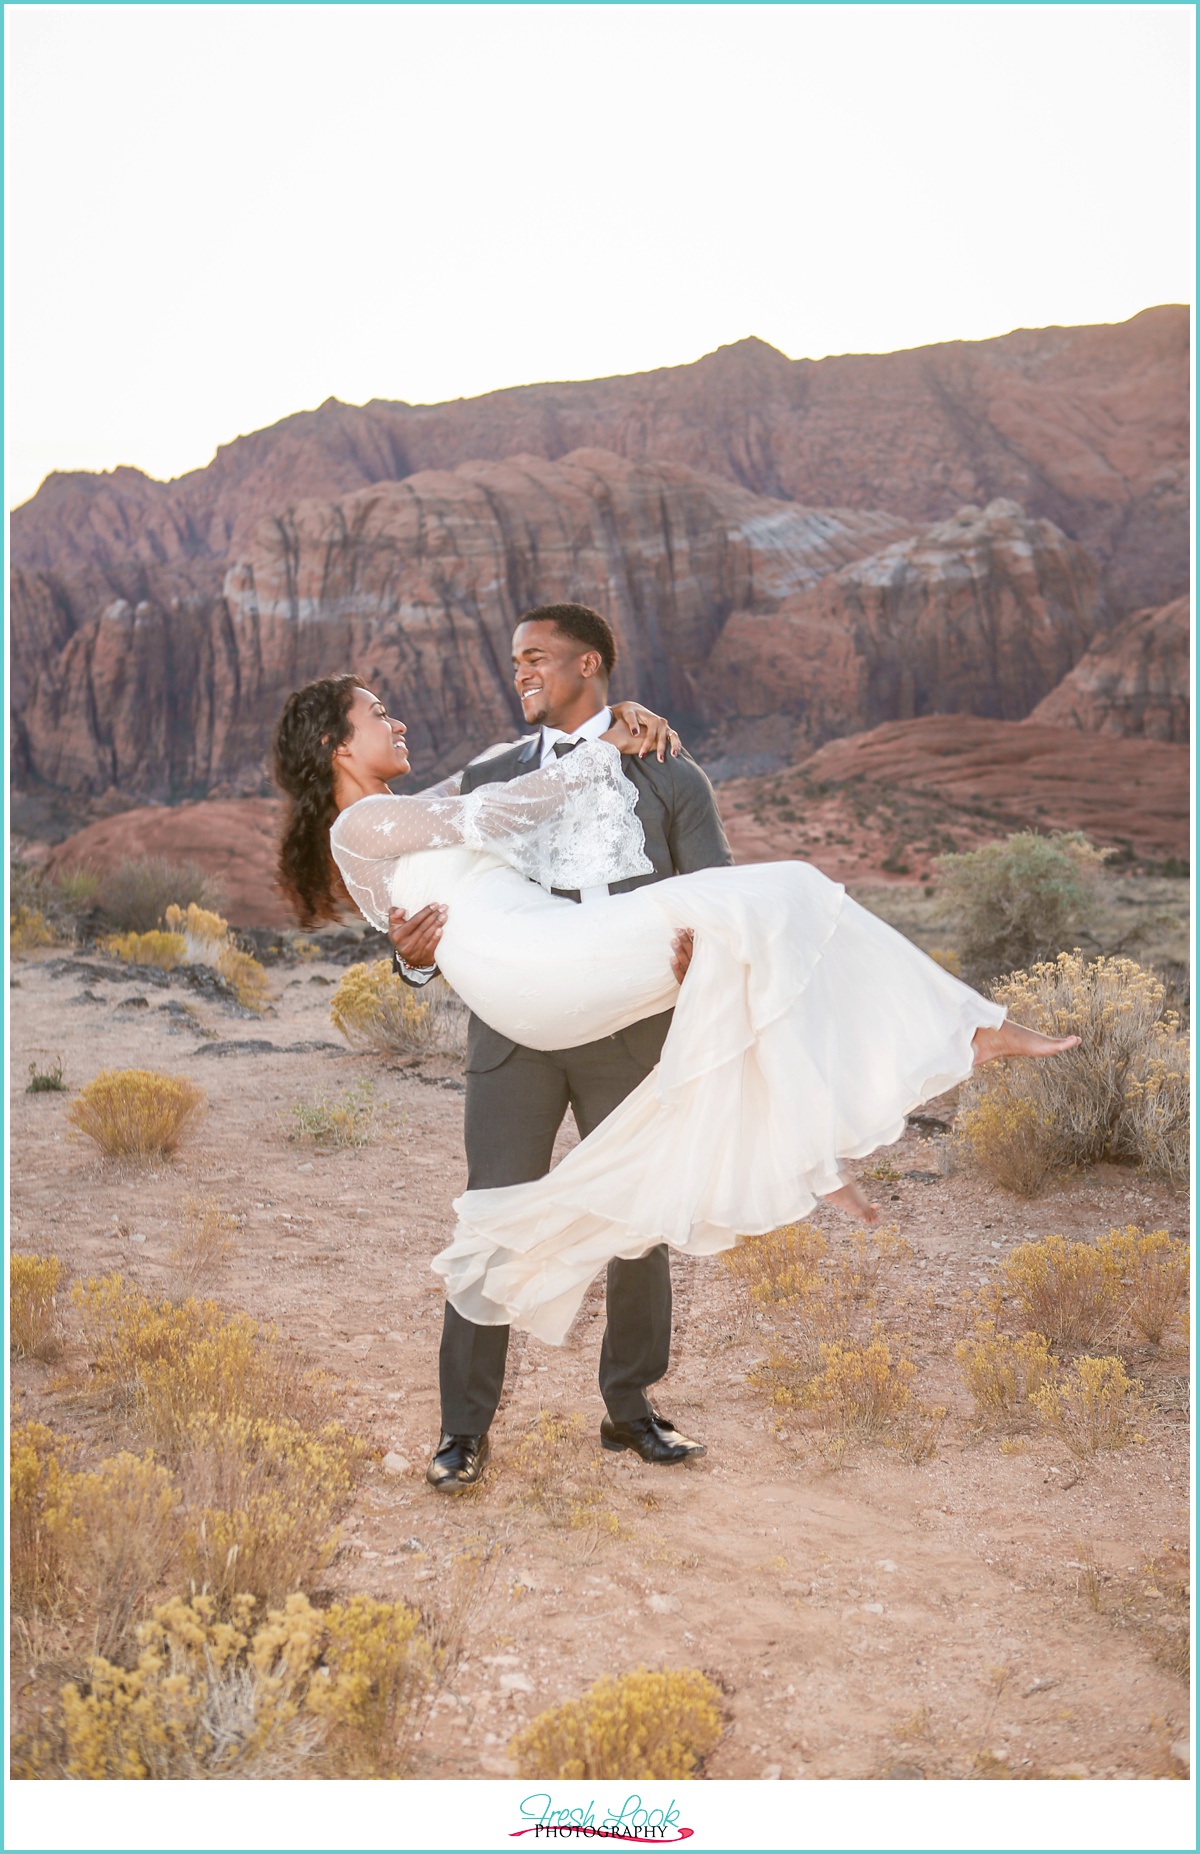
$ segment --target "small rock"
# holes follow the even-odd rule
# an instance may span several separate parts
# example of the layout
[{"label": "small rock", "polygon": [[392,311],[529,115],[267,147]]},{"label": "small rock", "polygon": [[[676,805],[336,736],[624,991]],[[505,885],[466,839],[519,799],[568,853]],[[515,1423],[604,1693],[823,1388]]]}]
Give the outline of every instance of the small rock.
[{"label": "small rock", "polygon": [[782,1766],[778,1764],[769,1764],[764,1766],[760,1774],[762,1780],[779,1780],[782,1776]]},{"label": "small rock", "polygon": [[875,1602],[862,1604],[862,1609],[865,1613],[875,1615],[882,1615],[884,1612],[884,1607],[881,1603]]},{"label": "small rock", "polygon": [[528,1676],[522,1672],[518,1671],[513,1673],[501,1675],[499,1682],[500,1690],[505,1693],[531,1693],[533,1689],[532,1683]]},{"label": "small rock", "polygon": [[517,1766],[510,1760],[492,1753],[483,1753],[479,1759],[479,1767],[486,1776],[501,1779],[511,1779],[518,1776]]},{"label": "small rock", "polygon": [[886,1773],[886,1780],[924,1780],[924,1773],[922,1769],[914,1764],[901,1762],[893,1765]]},{"label": "small rock", "polygon": [[1190,1741],[1180,1739],[1171,1743],[1170,1752],[1173,1758],[1190,1769]]},{"label": "small rock", "polygon": [[137,1244],[145,1244],[147,1239],[145,1235],[140,1233],[131,1233],[129,1240]]},{"label": "small rock", "polygon": [[381,1465],[384,1473],[393,1476],[399,1476],[409,1473],[412,1466],[406,1457],[394,1451],[389,1451],[384,1457]]},{"label": "small rock", "polygon": [[303,1173],[313,1172],[314,1167],[313,1162],[309,1161],[301,1164],[297,1168],[298,1172]]},{"label": "small rock", "polygon": [[681,1609],[680,1599],[675,1596],[656,1593],[651,1593],[647,1599],[648,1606],[654,1614],[672,1614],[679,1613]]},{"label": "small rock", "polygon": [[895,1562],[889,1559],[885,1558],[876,1561],[876,1567],[889,1574],[894,1574],[897,1570],[897,1566]]}]

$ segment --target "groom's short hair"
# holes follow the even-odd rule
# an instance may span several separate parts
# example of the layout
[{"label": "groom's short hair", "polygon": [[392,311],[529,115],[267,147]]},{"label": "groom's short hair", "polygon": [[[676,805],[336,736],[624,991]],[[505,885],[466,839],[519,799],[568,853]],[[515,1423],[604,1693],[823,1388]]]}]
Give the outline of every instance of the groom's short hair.
[{"label": "groom's short hair", "polygon": [[519,622],[550,622],[562,634],[597,652],[601,657],[606,678],[610,679],[617,659],[617,646],[613,631],[605,619],[595,610],[579,603],[562,602],[540,606],[524,613]]}]

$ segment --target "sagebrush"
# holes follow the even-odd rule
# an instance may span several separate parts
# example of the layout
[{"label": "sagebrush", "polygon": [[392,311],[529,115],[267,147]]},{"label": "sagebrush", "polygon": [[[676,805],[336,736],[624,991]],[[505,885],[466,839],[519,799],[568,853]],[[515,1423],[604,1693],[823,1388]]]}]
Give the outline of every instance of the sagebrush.
[{"label": "sagebrush", "polygon": [[9,1274],[10,1346],[17,1356],[45,1360],[55,1357],[60,1347],[60,1325],[57,1296],[64,1274],[63,1263],[55,1256],[44,1257],[15,1252],[10,1257]]},{"label": "sagebrush", "polygon": [[173,904],[186,907],[190,902],[207,909],[219,906],[219,888],[196,864],[186,861],[177,863],[160,856],[123,859],[111,868],[99,873],[95,898],[104,916],[116,927],[141,934],[162,927],[167,908]]},{"label": "sagebrush", "polygon": [[1176,1015],[1164,1010],[1164,983],[1127,958],[1085,959],[1077,951],[1010,976],[992,990],[1015,1021],[1054,1036],[1079,1035],[1081,1046],[1053,1059],[985,1064],[963,1090],[959,1126],[977,1164],[999,1182],[1028,1193],[1055,1170],[1086,1166],[1101,1160],[1136,1164],[1178,1183],[1188,1175],[1190,1134],[1189,1040]]},{"label": "sagebrush", "polygon": [[963,969],[969,982],[976,983],[1054,956],[1071,944],[1071,934],[1088,924],[1106,854],[1093,846],[1081,832],[1055,833],[1046,838],[1028,829],[965,853],[946,855],[937,859],[943,903],[956,924]]},{"label": "sagebrush", "polygon": [[700,1670],[692,1668],[654,1672],[642,1668],[618,1677],[600,1680],[580,1699],[542,1713],[511,1741],[510,1753],[522,1778],[540,1780],[684,1780],[694,1777],[717,1744],[723,1728],[718,1690]]},{"label": "sagebrush", "polygon": [[439,976],[419,988],[406,985],[386,960],[351,966],[338,984],[330,1004],[330,1019],[353,1047],[403,1056],[437,1053],[460,1054],[465,1050],[466,1009]]},{"label": "sagebrush", "polygon": [[183,1135],[204,1102],[203,1091],[187,1079],[139,1069],[115,1071],[104,1070],[82,1089],[67,1111],[72,1125],[95,1142],[105,1156],[145,1160],[171,1156],[176,1150]]}]

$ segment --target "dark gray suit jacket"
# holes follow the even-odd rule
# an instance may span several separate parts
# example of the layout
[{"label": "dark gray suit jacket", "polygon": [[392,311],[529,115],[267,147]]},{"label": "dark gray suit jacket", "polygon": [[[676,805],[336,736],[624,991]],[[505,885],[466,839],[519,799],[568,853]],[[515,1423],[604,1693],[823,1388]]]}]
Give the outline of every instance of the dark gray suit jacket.
[{"label": "dark gray suit jacket", "polygon": [[[622,756],[622,770],[638,790],[637,811],[644,832],[646,853],[653,865],[653,873],[611,884],[611,893],[620,893],[679,874],[733,863],[709,778],[685,751],[660,763],[655,757]],[[485,783],[504,782],[536,768],[540,758],[541,731],[506,751],[465,769],[461,789],[464,794]],[[467,1071],[479,1073],[495,1068],[508,1057],[517,1045],[471,1014],[468,1031]],[[657,1061],[671,1012],[665,1012],[637,1022],[619,1033],[630,1055],[648,1071]]]}]

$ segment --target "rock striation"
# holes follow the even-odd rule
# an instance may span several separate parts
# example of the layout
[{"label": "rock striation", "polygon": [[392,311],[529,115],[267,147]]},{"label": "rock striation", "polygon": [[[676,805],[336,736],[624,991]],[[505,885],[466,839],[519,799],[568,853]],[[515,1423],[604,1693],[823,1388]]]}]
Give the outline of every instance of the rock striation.
[{"label": "rock striation", "polygon": [[312,676],[353,665],[407,720],[414,769],[428,775],[450,770],[492,740],[510,738],[522,722],[511,687],[510,633],[523,610],[550,599],[577,598],[606,611],[621,643],[620,687],[678,714],[696,711],[699,677],[725,622],[734,609],[771,608],[908,531],[905,522],[879,511],[818,510],[780,503],[674,464],[634,463],[607,452],[583,451],[554,463],[528,456],[383,482],[338,501],[306,501],[259,521],[240,556],[214,585],[195,567],[179,582],[169,569],[139,565],[69,580],[26,569],[14,581],[14,747],[18,779],[82,793],[120,790],[164,799],[261,791],[270,731],[287,691]]},{"label": "rock striation", "polygon": [[1028,718],[1034,723],[1065,726],[1088,732],[1184,744],[1190,740],[1190,599],[1186,597],[1159,608],[1137,613],[1106,635],[1097,638],[1072,671],[1036,707]]},{"label": "rock striation", "polygon": [[332,400],[220,447],[210,465],[163,484],[127,467],[105,474],[55,473],[12,518],[11,557],[18,567],[56,573],[229,561],[242,553],[259,518],[307,500],[339,501],[361,489],[424,471],[526,453],[554,461],[582,448],[603,448],[633,460],[671,460],[769,497],[819,507],[887,508],[914,525],[946,520],[960,505],[1006,498],[1056,525],[1096,556],[1111,605],[1119,615],[1180,596],[1188,585],[1189,312],[1166,304],[1115,325],[1019,330],[994,340],[946,343],[895,353],[793,361],[756,338],[740,341],[690,365],[595,381],[526,386],[433,407],[375,400],[359,408]]},{"label": "rock striation", "polygon": [[968,505],[953,518],[892,543],[784,599],[773,611],[732,613],[712,653],[702,683],[709,718],[792,716],[797,724],[796,740],[810,746],[893,719],[908,720],[925,714],[972,714],[1020,720],[1067,674],[1108,620],[1093,560],[1050,522],[1030,520],[1016,503],[999,498],[983,509]]}]

